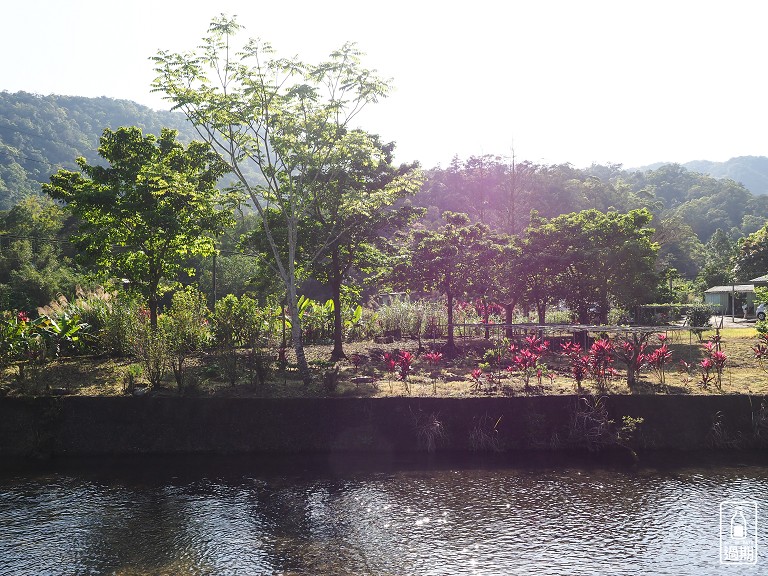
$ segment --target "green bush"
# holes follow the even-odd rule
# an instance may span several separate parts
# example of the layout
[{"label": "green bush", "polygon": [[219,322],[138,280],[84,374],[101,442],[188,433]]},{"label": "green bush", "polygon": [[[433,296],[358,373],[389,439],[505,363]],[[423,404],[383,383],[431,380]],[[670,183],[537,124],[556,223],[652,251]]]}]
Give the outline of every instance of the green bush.
[{"label": "green bush", "polygon": [[171,305],[159,319],[160,328],[162,335],[166,341],[168,356],[168,361],[172,369],[179,391],[183,390],[185,383],[185,363],[191,354],[202,349],[210,341],[209,314],[205,295],[193,287],[189,286],[173,294]]},{"label": "green bush", "polygon": [[168,362],[168,342],[162,326],[152,327],[150,322],[149,311],[145,309],[140,309],[139,318],[131,338],[131,348],[134,355],[141,364],[145,375],[151,387],[158,387],[165,373]]}]

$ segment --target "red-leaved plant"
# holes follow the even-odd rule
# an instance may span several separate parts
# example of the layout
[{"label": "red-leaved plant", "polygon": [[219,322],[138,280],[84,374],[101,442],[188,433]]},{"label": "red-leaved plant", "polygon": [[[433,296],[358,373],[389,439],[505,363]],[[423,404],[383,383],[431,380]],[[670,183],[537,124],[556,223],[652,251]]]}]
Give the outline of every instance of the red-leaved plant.
[{"label": "red-leaved plant", "polygon": [[721,349],[721,337],[717,335],[710,338],[710,341],[703,344],[706,357],[700,362],[701,372],[700,387],[707,388],[710,382],[714,382],[715,386],[720,390],[722,389],[722,376],[727,360],[727,356]]},{"label": "red-leaved plant", "polygon": [[399,369],[398,378],[405,384],[406,393],[410,394],[410,390],[408,381],[408,377],[412,370],[412,365],[414,358],[413,354],[407,351],[400,351],[397,361],[397,364]]},{"label": "red-leaved plant", "polygon": [[648,334],[641,334],[633,335],[633,340],[622,340],[619,346],[614,347],[614,351],[617,359],[626,365],[627,369],[627,385],[631,390],[637,382],[637,378],[643,366],[647,359],[645,352],[646,346],[645,340]]},{"label": "red-leaved plant", "polygon": [[589,365],[590,361],[589,356],[583,354],[583,350],[580,344],[570,341],[561,344],[561,350],[564,356],[568,357],[570,372],[575,382],[577,391],[581,391],[582,383],[589,373]]},{"label": "red-leaved plant", "polygon": [[609,339],[605,338],[594,342],[590,348],[589,353],[589,371],[595,382],[598,392],[603,393],[607,391],[610,383],[617,373],[613,366],[615,355],[614,347]]},{"label": "red-leaved plant", "polygon": [[546,365],[542,360],[543,356],[549,349],[549,341],[543,341],[536,336],[532,335],[525,338],[526,348],[518,349],[514,344],[510,345],[510,351],[512,356],[511,363],[507,369],[510,372],[520,374],[523,380],[525,390],[530,391],[530,379],[535,376],[540,386],[542,377],[548,373]]},{"label": "red-leaved plant", "polygon": [[431,367],[430,376],[432,380],[433,386],[433,394],[436,394],[436,390],[437,372],[436,368],[443,359],[443,354],[439,352],[435,351],[424,353],[424,357],[430,366]]},{"label": "red-leaved plant", "polygon": [[655,349],[652,353],[646,356],[646,362],[656,375],[660,385],[665,384],[665,367],[673,355],[669,350],[666,344],[662,344],[659,348]]},{"label": "red-leaved plant", "polygon": [[470,377],[472,380],[472,387],[475,391],[479,390],[482,385],[483,372],[481,368],[476,368],[470,373]]},{"label": "red-leaved plant", "polygon": [[391,353],[384,353],[383,357],[384,367],[388,374],[388,380],[390,387],[390,393],[392,390],[392,378],[394,374],[397,369],[398,363],[395,354]]}]

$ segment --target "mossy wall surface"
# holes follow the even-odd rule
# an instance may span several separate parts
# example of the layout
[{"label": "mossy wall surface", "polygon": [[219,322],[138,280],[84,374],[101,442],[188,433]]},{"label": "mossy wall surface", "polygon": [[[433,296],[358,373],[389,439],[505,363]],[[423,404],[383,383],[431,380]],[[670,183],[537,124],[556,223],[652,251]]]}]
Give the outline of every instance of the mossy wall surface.
[{"label": "mossy wall surface", "polygon": [[751,396],[637,396],[603,397],[606,418],[601,420],[598,413],[586,409],[588,400],[575,396],[449,399],[445,398],[241,399],[149,397],[82,397],[0,398],[0,456],[205,453],[287,453],[365,451],[370,452],[560,450],[610,449],[623,416],[641,417],[645,420],[628,445],[638,450],[715,448],[751,450],[768,450],[768,412],[764,398]]}]

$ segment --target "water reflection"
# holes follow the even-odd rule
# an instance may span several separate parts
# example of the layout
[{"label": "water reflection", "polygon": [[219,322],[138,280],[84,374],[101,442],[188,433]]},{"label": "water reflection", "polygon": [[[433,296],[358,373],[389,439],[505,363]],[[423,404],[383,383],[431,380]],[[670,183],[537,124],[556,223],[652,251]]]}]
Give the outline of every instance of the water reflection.
[{"label": "water reflection", "polygon": [[341,466],[299,460],[268,464],[260,460],[171,462],[141,459],[126,462],[75,463],[42,469],[23,469],[0,476],[0,574],[430,574],[638,574],[755,574],[768,560],[761,556],[756,567],[719,566],[719,501],[749,498],[760,502],[759,550],[767,551],[765,505],[768,492],[768,466],[759,463],[744,467],[729,465],[620,467],[535,464],[456,467],[445,463],[430,467],[414,462]]}]

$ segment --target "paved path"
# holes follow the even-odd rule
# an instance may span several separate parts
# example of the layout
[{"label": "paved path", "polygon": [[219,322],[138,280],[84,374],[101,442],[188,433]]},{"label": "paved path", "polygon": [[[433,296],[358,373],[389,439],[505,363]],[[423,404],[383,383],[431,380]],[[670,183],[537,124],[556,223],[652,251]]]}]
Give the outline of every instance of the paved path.
[{"label": "paved path", "polygon": [[712,327],[721,326],[722,321],[722,328],[755,328],[756,318],[750,318],[744,319],[738,316],[736,316],[734,320],[730,315],[723,316],[717,315],[711,317],[710,322]]}]

